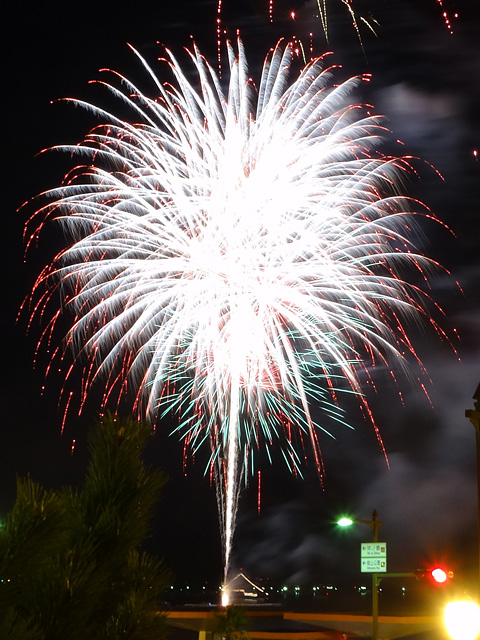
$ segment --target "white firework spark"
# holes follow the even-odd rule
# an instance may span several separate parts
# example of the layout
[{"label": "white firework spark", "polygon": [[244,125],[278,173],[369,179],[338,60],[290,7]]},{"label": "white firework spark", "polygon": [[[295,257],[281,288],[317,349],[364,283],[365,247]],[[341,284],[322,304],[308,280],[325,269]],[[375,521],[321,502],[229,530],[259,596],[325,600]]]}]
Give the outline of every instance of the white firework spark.
[{"label": "white firework spark", "polygon": [[[318,436],[321,426],[313,422],[309,406],[312,400],[332,419],[344,421],[336,399],[337,379],[345,380],[368,412],[359,381],[361,366],[384,365],[392,358],[401,365],[407,353],[417,358],[404,329],[404,320],[414,315],[426,316],[427,295],[402,279],[403,268],[411,264],[423,274],[431,262],[417,252],[410,239],[411,217],[407,199],[397,195],[398,178],[409,162],[372,151],[385,132],[380,120],[346,99],[362,78],[353,78],[335,87],[322,59],[313,60],[289,86],[291,46],[279,43],[266,59],[258,90],[250,78],[241,41],[237,54],[229,44],[230,81],[225,94],[217,75],[195,47],[190,54],[197,76],[192,84],[170,51],[166,60],[175,82],[163,85],[142,59],[157,89],[153,100],[120,75],[121,88],[105,85],[132,110],[139,123],[131,123],[79,100],[108,123],[92,130],[82,144],[60,148],[87,158],[87,164],[74,168],[60,188],[47,192],[48,203],[36,213],[42,220],[29,239],[35,239],[46,220],[55,217],[72,241],[41,274],[35,288],[47,286],[36,308],[42,314],[55,289],[60,288],[64,307],[75,315],[67,340],[85,367],[81,402],[99,379],[105,387],[104,405],[115,392],[121,398],[133,387],[137,414],[153,420],[174,409],[181,415],[179,432],[193,450],[205,441],[211,447],[211,467],[215,472],[226,568],[229,562],[241,475],[252,472],[254,450],[278,445],[291,469],[300,466],[299,443],[308,438],[318,467],[322,470]],[[44,333],[49,335],[59,316],[58,312]]]}]

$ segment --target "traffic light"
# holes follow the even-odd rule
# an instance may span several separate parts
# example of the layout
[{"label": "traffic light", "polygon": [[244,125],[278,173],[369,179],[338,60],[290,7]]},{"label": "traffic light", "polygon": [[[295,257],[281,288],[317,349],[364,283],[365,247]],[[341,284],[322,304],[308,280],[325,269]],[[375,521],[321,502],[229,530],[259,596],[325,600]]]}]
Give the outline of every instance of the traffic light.
[{"label": "traffic light", "polygon": [[431,568],[419,570],[415,571],[416,578],[421,580],[426,579],[433,584],[439,586],[446,585],[454,576],[454,572],[440,565],[437,565]]},{"label": "traffic light", "polygon": [[[453,572],[447,571],[443,568],[438,566],[430,570],[430,575],[433,582],[439,584],[443,584],[448,581],[449,577],[453,577]],[[448,574],[452,574],[451,576]]]}]

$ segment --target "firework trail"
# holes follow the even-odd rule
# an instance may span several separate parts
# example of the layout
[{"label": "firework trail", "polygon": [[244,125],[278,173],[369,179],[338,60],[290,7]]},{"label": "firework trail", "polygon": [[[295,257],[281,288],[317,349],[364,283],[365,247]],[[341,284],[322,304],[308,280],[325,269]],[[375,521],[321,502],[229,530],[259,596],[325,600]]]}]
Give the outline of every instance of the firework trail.
[{"label": "firework trail", "polygon": [[[356,33],[361,46],[363,50],[363,43],[359,24],[366,25],[373,34],[377,35],[376,29],[379,25],[375,18],[371,15],[367,17],[360,15],[356,12],[353,0],[336,0],[344,6],[350,17],[352,26]],[[223,37],[227,32],[223,25],[223,10],[224,0],[217,0],[216,17],[217,61],[220,77],[222,66],[222,55],[221,57]],[[325,40],[328,42],[329,38],[329,25],[327,0],[315,0],[315,10],[319,19]],[[268,22],[274,23],[274,11],[275,5],[274,0],[268,0]],[[289,10],[290,17],[295,21],[296,15],[296,10]],[[300,40],[298,40],[300,46],[303,46]],[[442,2],[442,0],[437,0],[437,2]]]},{"label": "firework trail", "polygon": [[[334,3],[343,9],[348,13],[352,26],[355,32],[363,50],[364,46],[361,27],[365,27],[377,37],[380,24],[373,13],[369,11],[368,15],[362,15],[357,10],[357,2],[354,0],[319,0],[313,0],[309,4],[312,15],[320,21],[321,28],[324,37],[327,42],[329,41],[329,31],[331,7]],[[228,31],[223,28],[223,20],[222,16],[224,0],[217,0],[216,37],[217,35],[217,53],[219,70],[221,70],[221,62],[222,36]],[[454,32],[453,27],[453,21],[459,18],[458,13],[452,9],[448,9],[443,0],[433,0],[439,7],[444,25],[452,36]],[[275,20],[275,4],[274,0],[264,0],[268,7],[268,21],[272,24]],[[295,19],[297,13],[293,10],[290,10],[291,18]],[[372,3],[372,11],[375,7],[375,3]]]},{"label": "firework trail", "polygon": [[[302,451],[310,450],[320,473],[322,468],[319,440],[323,419],[345,423],[338,401],[338,387],[355,393],[366,416],[370,412],[359,379],[392,360],[399,366],[416,355],[403,324],[414,315],[429,319],[427,295],[401,278],[408,266],[423,275],[432,263],[417,252],[409,238],[413,223],[407,199],[397,195],[396,184],[409,163],[373,151],[384,131],[380,120],[346,98],[364,78],[353,78],[335,87],[322,59],[313,60],[289,86],[292,46],[279,43],[267,56],[257,90],[249,75],[241,41],[237,52],[228,45],[230,80],[225,94],[217,75],[195,47],[189,54],[197,75],[191,83],[170,51],[164,61],[174,81],[163,85],[143,60],[155,87],[156,100],[146,96],[127,79],[114,73],[118,85],[105,85],[135,116],[135,124],[91,105],[74,100],[108,123],[94,128],[80,145],[59,147],[86,162],[72,169],[61,186],[46,193],[47,201],[27,225],[28,244],[35,242],[45,223],[54,217],[69,239],[69,244],[39,276],[33,295],[36,305],[32,318],[45,315],[59,289],[64,309],[75,317],[65,343],[55,355],[72,351],[77,360],[84,370],[80,406],[97,382],[104,391],[103,406],[133,394],[136,413],[155,422],[173,410],[180,416],[177,432],[193,453],[204,443],[211,448],[210,471],[215,476],[226,572],[229,565],[240,481],[254,474],[256,452],[279,450],[292,471],[300,468]],[[57,311],[45,329],[42,340],[49,342],[62,311]],[[320,407],[321,418],[313,420],[309,406]]]}]

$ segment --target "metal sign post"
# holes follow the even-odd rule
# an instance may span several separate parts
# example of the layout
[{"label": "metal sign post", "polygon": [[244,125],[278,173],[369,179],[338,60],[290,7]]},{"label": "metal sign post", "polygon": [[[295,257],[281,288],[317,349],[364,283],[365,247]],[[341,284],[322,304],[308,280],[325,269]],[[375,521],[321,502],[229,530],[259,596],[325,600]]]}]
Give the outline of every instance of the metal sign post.
[{"label": "metal sign post", "polygon": [[361,571],[371,573],[372,575],[372,636],[373,640],[378,640],[378,574],[386,572],[387,568],[386,547],[386,543],[382,542],[378,542],[378,528],[381,524],[376,510],[373,511],[373,520],[368,523],[372,526],[373,536],[373,542],[367,543],[361,543]]}]

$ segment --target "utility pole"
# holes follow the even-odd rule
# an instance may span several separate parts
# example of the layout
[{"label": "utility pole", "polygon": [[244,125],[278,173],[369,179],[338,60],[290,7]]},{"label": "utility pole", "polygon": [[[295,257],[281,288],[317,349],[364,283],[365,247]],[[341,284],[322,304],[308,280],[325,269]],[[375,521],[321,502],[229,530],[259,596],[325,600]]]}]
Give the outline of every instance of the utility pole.
[{"label": "utility pole", "polygon": [[[378,573],[372,573],[372,612],[373,640],[378,640],[378,583]],[[378,518],[378,514],[376,510],[374,510],[372,516],[372,520],[371,524],[373,533],[373,541],[378,543],[378,529],[381,523]]]}]

